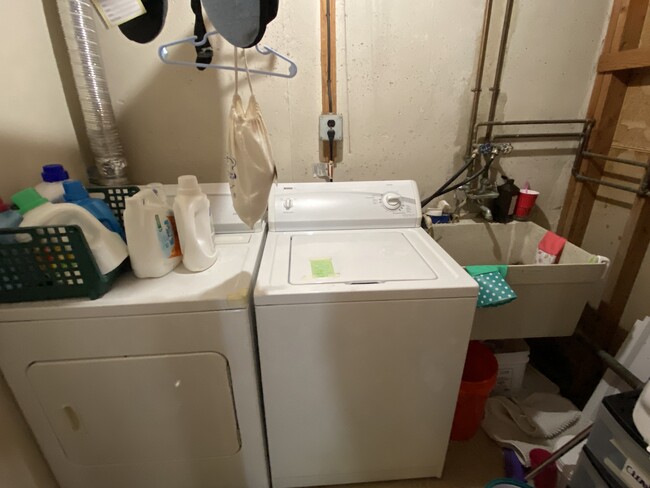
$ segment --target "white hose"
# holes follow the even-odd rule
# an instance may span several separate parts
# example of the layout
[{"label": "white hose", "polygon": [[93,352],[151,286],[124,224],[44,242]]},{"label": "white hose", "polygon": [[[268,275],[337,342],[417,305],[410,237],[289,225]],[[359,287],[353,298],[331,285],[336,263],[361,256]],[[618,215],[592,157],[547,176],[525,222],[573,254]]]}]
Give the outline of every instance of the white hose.
[{"label": "white hose", "polygon": [[123,153],[104,70],[93,12],[90,0],[57,0],[57,4],[83,115],[96,169],[89,168],[89,175],[92,183],[104,185],[118,185],[127,183],[126,172],[127,163]]}]

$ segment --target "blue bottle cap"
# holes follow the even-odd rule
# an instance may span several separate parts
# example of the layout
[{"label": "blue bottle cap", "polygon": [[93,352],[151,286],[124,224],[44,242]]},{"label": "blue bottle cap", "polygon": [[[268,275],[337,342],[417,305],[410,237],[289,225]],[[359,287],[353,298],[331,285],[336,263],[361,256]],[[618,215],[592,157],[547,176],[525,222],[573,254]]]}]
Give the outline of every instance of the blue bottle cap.
[{"label": "blue bottle cap", "polygon": [[58,164],[51,164],[42,166],[42,171],[41,175],[44,182],[57,182],[66,180],[69,178],[69,174],[62,165]]},{"label": "blue bottle cap", "polygon": [[64,200],[67,202],[71,202],[89,198],[89,194],[81,182],[77,180],[69,180],[63,182],[64,193]]}]

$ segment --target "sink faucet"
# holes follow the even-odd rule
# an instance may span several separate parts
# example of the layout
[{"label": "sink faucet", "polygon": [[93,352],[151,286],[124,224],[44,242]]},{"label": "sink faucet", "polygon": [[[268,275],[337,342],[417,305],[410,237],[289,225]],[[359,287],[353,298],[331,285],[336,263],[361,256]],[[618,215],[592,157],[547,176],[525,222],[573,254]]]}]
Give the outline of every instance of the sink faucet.
[{"label": "sink faucet", "polygon": [[486,221],[491,222],[493,221],[493,216],[491,211],[486,205],[482,204],[481,205],[479,200],[479,207],[481,211],[481,213],[483,217]]}]

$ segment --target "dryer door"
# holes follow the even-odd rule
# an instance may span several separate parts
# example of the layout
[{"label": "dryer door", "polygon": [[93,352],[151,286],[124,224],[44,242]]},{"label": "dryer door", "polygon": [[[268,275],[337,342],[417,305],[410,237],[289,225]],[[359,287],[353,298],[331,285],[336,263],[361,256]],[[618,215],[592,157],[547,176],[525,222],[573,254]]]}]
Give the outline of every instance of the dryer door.
[{"label": "dryer door", "polygon": [[227,359],[219,353],[194,353],[153,356],[125,357],[85,360],[37,362],[28,367],[27,375],[32,386],[67,458],[71,461],[83,465],[102,465],[231,456],[241,449]]}]

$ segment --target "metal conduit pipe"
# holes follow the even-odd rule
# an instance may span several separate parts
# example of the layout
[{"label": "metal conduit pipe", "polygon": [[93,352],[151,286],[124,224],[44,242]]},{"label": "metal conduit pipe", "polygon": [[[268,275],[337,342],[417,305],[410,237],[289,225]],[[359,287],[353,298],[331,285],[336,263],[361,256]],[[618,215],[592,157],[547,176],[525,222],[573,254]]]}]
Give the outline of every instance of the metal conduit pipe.
[{"label": "metal conduit pipe", "polygon": [[95,167],[87,168],[91,183],[109,186],[127,184],[126,171],[127,163],[123,153],[104,70],[93,13],[93,7],[90,0],[56,0],[63,30],[87,133],[94,159]]},{"label": "metal conduit pipe", "polygon": [[493,2],[493,0],[486,0],[482,30],[479,48],[479,57],[477,66],[477,70],[474,88],[472,89],[473,97],[466,148],[465,161],[470,158],[472,151],[473,132],[478,116],[478,110],[482,88],[482,81],[486,57],[487,45]]},{"label": "metal conduit pipe", "polygon": [[[497,103],[500,92],[501,81],[506,51],[507,43],[514,4],[514,0],[508,0],[506,7],[500,41],[499,50],[496,66],[493,85],[491,89],[492,93],[488,116],[488,122],[493,122],[495,118],[496,108]],[[490,140],[492,133],[492,126],[487,127],[486,139]]]}]

